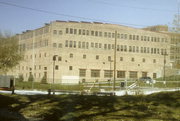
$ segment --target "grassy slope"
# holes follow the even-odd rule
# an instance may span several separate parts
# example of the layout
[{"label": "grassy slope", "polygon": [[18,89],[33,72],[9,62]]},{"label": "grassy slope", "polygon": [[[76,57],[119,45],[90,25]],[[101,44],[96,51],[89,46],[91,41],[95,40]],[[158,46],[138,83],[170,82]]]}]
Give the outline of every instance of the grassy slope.
[{"label": "grassy slope", "polygon": [[21,120],[31,119],[33,120],[37,119],[38,121],[42,120],[45,121],[55,121],[59,120],[70,121],[76,121],[85,120],[83,121],[99,120],[103,121],[110,120],[119,120],[123,119],[123,121],[130,121],[128,120],[137,121],[179,121],[180,117],[180,92],[168,92],[158,93],[146,96],[124,96],[120,97],[112,96],[92,96],[70,95],[63,95],[49,96],[51,97],[39,95],[33,96],[11,95],[4,94],[0,96],[0,119],[4,121]]}]

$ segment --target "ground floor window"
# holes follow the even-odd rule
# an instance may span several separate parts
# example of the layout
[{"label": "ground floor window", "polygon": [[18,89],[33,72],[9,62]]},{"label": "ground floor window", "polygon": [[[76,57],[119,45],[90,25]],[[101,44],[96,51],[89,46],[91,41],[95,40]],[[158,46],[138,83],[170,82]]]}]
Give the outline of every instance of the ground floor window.
[{"label": "ground floor window", "polygon": [[129,77],[132,78],[138,78],[137,73],[137,71],[130,71],[129,73]]},{"label": "ground floor window", "polygon": [[153,78],[157,78],[157,74],[155,73],[153,73]]},{"label": "ground floor window", "polygon": [[79,69],[79,76],[81,77],[85,77],[86,75],[86,69]]},{"label": "ground floor window", "polygon": [[142,77],[147,77],[147,72],[142,72]]},{"label": "ground floor window", "polygon": [[100,70],[91,70],[91,77],[100,77]]},{"label": "ground floor window", "polygon": [[107,78],[111,78],[113,75],[113,71],[111,70],[105,70],[104,73],[104,77]]},{"label": "ground floor window", "polygon": [[117,78],[125,78],[125,71],[117,71]]}]

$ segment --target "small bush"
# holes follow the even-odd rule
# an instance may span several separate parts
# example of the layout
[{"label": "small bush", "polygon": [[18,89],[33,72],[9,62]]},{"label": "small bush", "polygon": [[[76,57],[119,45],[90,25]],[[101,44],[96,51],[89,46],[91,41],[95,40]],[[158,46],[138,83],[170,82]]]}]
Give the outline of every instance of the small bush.
[{"label": "small bush", "polygon": [[29,82],[33,82],[34,80],[34,78],[32,74],[30,74],[28,80]]},{"label": "small bush", "polygon": [[47,77],[44,75],[41,80],[42,85],[43,84],[47,84]]},{"label": "small bush", "polygon": [[22,74],[20,75],[19,76],[17,80],[20,82],[23,82],[24,80],[24,78]]}]

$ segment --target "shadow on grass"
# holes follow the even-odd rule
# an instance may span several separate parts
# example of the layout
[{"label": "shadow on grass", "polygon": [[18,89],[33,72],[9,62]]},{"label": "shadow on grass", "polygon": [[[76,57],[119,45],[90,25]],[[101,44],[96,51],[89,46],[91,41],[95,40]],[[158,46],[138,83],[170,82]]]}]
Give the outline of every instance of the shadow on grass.
[{"label": "shadow on grass", "polygon": [[[27,96],[17,95],[12,96],[6,95],[0,95],[0,108],[5,109],[16,112],[23,120],[21,121],[28,119],[24,117],[31,117],[40,121],[76,121],[85,120],[83,121],[101,120],[105,121],[114,119],[115,120],[130,120],[134,121],[139,120],[137,121],[150,120],[159,120],[174,121],[178,121],[180,118],[179,114],[180,110],[180,94],[177,90],[177,92],[172,92],[160,93],[144,96],[143,95],[137,96],[124,96],[120,97],[112,96],[94,96],[72,95],[54,95],[50,96],[42,95]],[[7,119],[2,121],[8,121],[7,117],[3,116]],[[0,118],[4,117],[0,115]]]}]

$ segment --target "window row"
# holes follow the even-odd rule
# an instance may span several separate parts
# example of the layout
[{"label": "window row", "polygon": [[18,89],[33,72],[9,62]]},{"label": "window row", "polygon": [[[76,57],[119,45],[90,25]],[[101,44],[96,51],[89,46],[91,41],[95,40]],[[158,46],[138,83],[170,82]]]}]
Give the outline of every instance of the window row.
[{"label": "window row", "polygon": [[[127,74],[127,73],[128,72],[124,71],[117,70],[116,74],[116,78],[126,78]],[[92,69],[90,73],[90,76],[93,77],[100,77],[100,74],[101,70],[96,69]],[[104,78],[112,78],[113,76],[113,70],[104,70]],[[129,71],[129,78],[138,78],[138,71]],[[87,73],[86,74],[87,69],[79,69],[79,76],[82,77],[86,77]],[[148,73],[149,72],[141,72],[142,77],[146,77]],[[155,78],[156,78],[157,74],[155,73],[154,72],[152,77]]]},{"label": "window row", "polygon": [[[114,44],[110,44],[94,43],[95,42],[88,43],[90,42],[72,41],[66,40],[65,43],[65,47],[74,48],[80,48],[85,49],[94,48],[92,49],[96,48],[99,49],[110,50],[114,49]],[[146,47],[133,46],[121,45],[117,45],[117,51],[125,52],[129,52],[144,53],[159,54],[167,54],[167,50],[165,49]],[[56,45],[54,42],[53,46]],[[61,46],[62,48],[62,43]]]},{"label": "window row", "polygon": [[36,42],[34,44],[32,43],[25,43],[27,44],[24,43],[19,45],[19,50],[22,51],[29,50],[35,48],[33,49],[37,48],[44,47],[48,46],[48,40],[47,39],[42,41]]},{"label": "window row", "polygon": [[[96,31],[92,30],[78,29],[70,28],[66,28],[65,33],[68,34],[82,35],[93,36],[100,37],[111,38],[115,38],[115,33],[109,32]],[[167,38],[157,37],[143,36],[137,35],[125,34],[121,33],[117,33],[117,35],[116,35],[118,39],[131,40],[139,40],[144,41],[159,42],[168,42]]]}]

